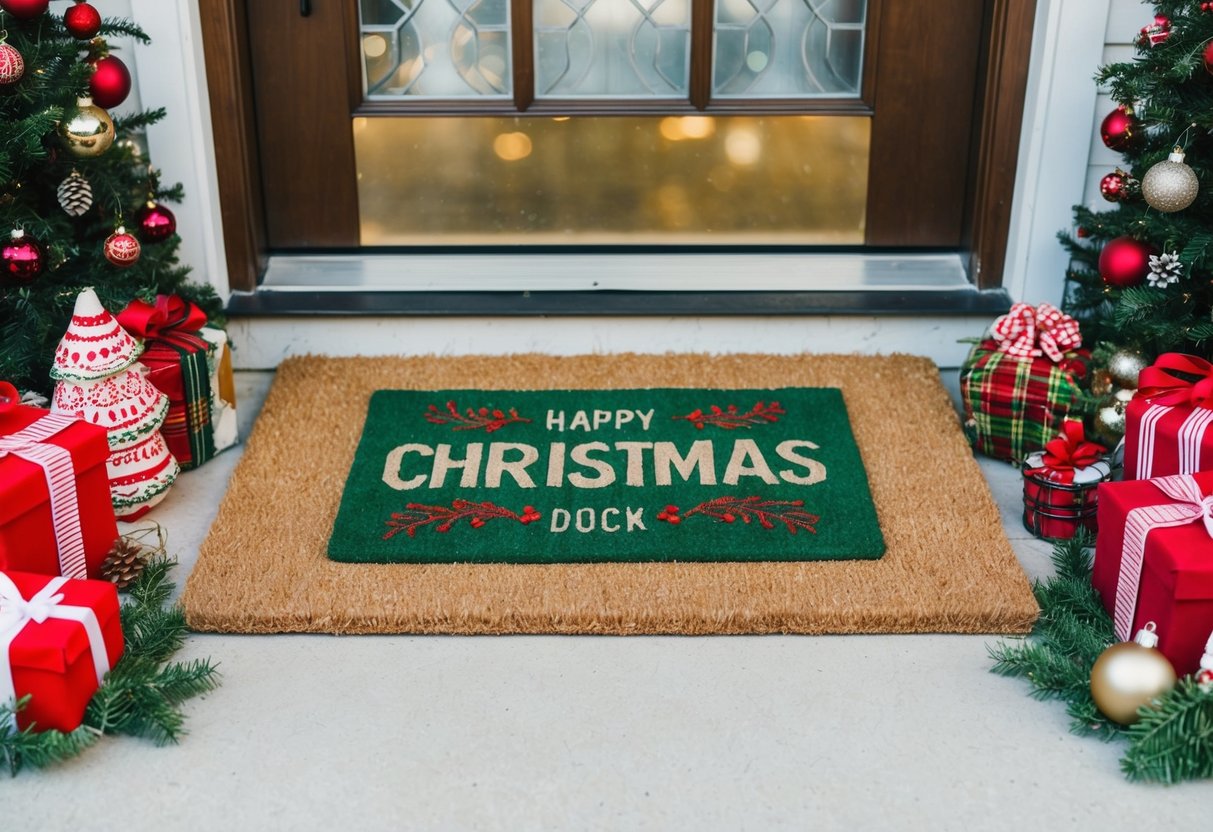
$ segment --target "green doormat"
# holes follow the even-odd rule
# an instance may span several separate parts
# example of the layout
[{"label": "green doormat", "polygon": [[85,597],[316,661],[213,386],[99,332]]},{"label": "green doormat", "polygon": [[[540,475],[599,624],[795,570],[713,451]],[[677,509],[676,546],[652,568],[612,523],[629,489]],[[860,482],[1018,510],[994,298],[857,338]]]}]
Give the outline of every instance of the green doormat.
[{"label": "green doormat", "polygon": [[379,390],[371,396],[365,424],[327,548],[331,560],[364,563],[561,563],[682,561],[795,561],[880,558],[885,549],[867,479],[839,388],[728,389],[656,389],[519,391],[455,390]]}]

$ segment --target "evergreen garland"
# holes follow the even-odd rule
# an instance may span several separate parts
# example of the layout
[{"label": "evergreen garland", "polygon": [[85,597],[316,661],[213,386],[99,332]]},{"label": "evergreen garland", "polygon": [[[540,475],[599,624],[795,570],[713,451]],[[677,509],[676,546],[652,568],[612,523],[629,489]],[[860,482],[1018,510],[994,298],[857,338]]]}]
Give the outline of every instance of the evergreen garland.
[{"label": "evergreen garland", "polygon": [[[1062,232],[1058,237],[1073,259],[1067,274],[1066,310],[1081,321],[1086,343],[1106,342],[1143,351],[1151,358],[1165,351],[1182,351],[1209,356],[1213,333],[1213,172],[1213,78],[1203,64],[1203,48],[1213,40],[1213,12],[1204,11],[1196,0],[1158,0],[1155,10],[1172,21],[1168,38],[1157,46],[1139,43],[1135,60],[1102,66],[1095,80],[1110,91],[1115,101],[1131,107],[1144,130],[1138,129],[1139,140],[1124,152],[1121,166],[1140,182],[1152,165],[1165,160],[1174,146],[1182,145],[1201,186],[1193,205],[1176,213],[1162,213],[1151,209],[1140,195],[1102,212],[1076,205],[1074,213],[1077,233]],[[1179,282],[1161,289],[1143,285],[1121,289],[1105,286],[1096,265],[1103,245],[1120,235],[1147,241],[1164,253],[1178,252],[1184,270]]]},{"label": "evergreen garland", "polygon": [[1090,673],[1097,657],[1116,639],[1112,622],[1091,582],[1093,538],[1086,533],[1057,543],[1052,556],[1056,577],[1033,585],[1042,612],[1030,636],[1021,642],[999,644],[990,649],[995,674],[1029,679],[1033,698],[1061,700],[1066,703],[1073,733],[1108,740],[1127,740],[1129,745],[1120,765],[1129,780],[1168,783],[1213,777],[1213,689],[1204,689],[1188,676],[1149,708],[1142,708],[1140,721],[1127,728],[1107,719],[1099,711],[1090,693]]},{"label": "evergreen garland", "polygon": [[[42,768],[77,756],[104,734],[144,737],[158,744],[176,743],[184,733],[180,706],[185,700],[215,688],[219,677],[211,661],[169,662],[184,642],[187,630],[183,612],[178,605],[166,606],[175,587],[168,577],[176,562],[161,555],[150,560],[141,576],[128,588],[129,600],[121,606],[121,620],[125,641],[124,653],[91,700],[80,728],[69,733],[0,727],[0,756],[14,776],[24,767]],[[8,725],[12,709],[0,706],[0,726]],[[16,704],[19,711],[25,704],[25,700]]]},{"label": "evergreen garland", "polygon": [[[151,301],[157,293],[176,293],[200,305],[213,325],[222,323],[221,304],[210,287],[188,282],[188,270],[178,263],[179,236],[155,244],[144,241],[139,262],[122,270],[104,259],[103,243],[121,221],[133,227],[137,213],[150,197],[161,202],[181,202],[181,186],[162,187],[141,151],[142,130],[166,116],[162,108],[115,118],[116,138],[112,147],[98,158],[75,158],[60,142],[56,129],[66,109],[88,92],[91,69],[81,57],[87,46],[70,36],[58,15],[50,12],[24,22],[0,11],[0,29],[7,30],[7,43],[22,53],[26,68],[23,78],[0,93],[0,235],[6,242],[11,228],[22,228],[44,247],[46,266],[42,274],[27,286],[0,277],[0,376],[22,389],[49,395],[52,354],[70,319],[76,295],[83,287],[94,286],[105,308],[116,312],[136,297]],[[76,169],[91,183],[95,203],[82,217],[68,216],[57,202],[57,188]],[[101,36],[129,37],[147,43],[147,35],[131,21],[110,18],[102,23]]]}]

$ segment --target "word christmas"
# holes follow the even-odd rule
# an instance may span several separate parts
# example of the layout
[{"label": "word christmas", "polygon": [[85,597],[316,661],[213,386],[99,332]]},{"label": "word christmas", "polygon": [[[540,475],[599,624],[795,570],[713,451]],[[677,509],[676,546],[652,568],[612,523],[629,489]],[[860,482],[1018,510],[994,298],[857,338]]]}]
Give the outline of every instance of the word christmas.
[{"label": "word christmas", "polygon": [[405,443],[390,450],[384,463],[382,481],[392,489],[406,491],[420,488],[439,489],[446,487],[450,473],[457,472],[459,488],[501,488],[503,480],[525,489],[538,488],[540,483],[549,488],[599,489],[621,482],[631,487],[670,486],[676,483],[692,482],[704,486],[735,486],[747,481],[775,485],[785,483],[807,487],[827,480],[826,465],[804,453],[819,450],[819,445],[804,439],[787,439],[774,446],[775,466],[754,439],[737,439],[722,448],[725,452],[718,456],[716,443],[708,439],[681,443],[669,441],[617,441],[610,444],[599,441],[570,445],[554,441],[542,449],[532,444],[504,442],[473,442],[461,447],[463,457],[456,457],[451,444]]}]

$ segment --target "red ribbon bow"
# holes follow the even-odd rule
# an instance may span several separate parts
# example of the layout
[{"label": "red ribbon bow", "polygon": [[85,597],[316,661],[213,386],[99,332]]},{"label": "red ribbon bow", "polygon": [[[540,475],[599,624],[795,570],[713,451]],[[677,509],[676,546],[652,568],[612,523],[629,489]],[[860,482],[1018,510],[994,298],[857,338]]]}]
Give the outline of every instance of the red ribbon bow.
[{"label": "red ribbon bow", "polygon": [[1028,474],[1043,475],[1051,480],[1065,484],[1073,483],[1075,471],[1089,466],[1097,462],[1107,452],[1105,447],[1086,439],[1082,422],[1077,420],[1065,420],[1062,426],[1062,433],[1046,443],[1041,468],[1029,470]]},{"label": "red ribbon bow", "polygon": [[1078,321],[1046,302],[1035,308],[1025,303],[1016,303],[1010,312],[996,320],[991,331],[993,338],[998,342],[1000,351],[1012,356],[1024,358],[1035,358],[1043,354],[1055,363],[1061,362],[1066,351],[1078,349],[1082,345]]},{"label": "red ribbon bow", "polygon": [[116,316],[121,326],[133,335],[150,340],[157,340],[192,349],[205,349],[208,343],[196,333],[207,323],[206,314],[196,305],[178,296],[159,294],[154,305],[135,299]]},{"label": "red ribbon bow", "polygon": [[[1180,353],[1167,353],[1160,356],[1153,364],[1140,372],[1138,395],[1151,404],[1168,407],[1185,406],[1213,409],[1213,363],[1199,357]],[[1184,373],[1199,378],[1192,380],[1172,374],[1176,372]]]}]

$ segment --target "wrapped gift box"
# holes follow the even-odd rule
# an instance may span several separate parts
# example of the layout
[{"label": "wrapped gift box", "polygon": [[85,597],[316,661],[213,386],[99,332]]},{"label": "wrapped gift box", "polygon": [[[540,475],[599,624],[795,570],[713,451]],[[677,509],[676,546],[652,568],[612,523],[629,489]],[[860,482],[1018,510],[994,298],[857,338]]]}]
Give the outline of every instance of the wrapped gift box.
[{"label": "wrapped gift box", "polygon": [[1035,309],[1026,304],[1016,304],[1009,314],[998,319],[991,328],[991,336],[976,344],[961,370],[960,387],[966,418],[965,427],[976,450],[999,459],[1021,462],[1055,436],[1068,416],[1081,416],[1084,399],[1078,382],[1086,375],[1090,355],[1081,349],[1077,321],[1045,303]]},{"label": "wrapped gift box", "polygon": [[1198,357],[1171,353],[1162,355],[1155,363],[1140,374],[1138,393],[1126,408],[1125,458],[1125,479],[1144,479],[1213,470],[1213,390],[1213,364]]},{"label": "wrapped gift box", "polygon": [[1184,477],[1104,483],[1099,486],[1098,509],[1099,528],[1092,581],[1116,622],[1118,636],[1125,640],[1151,620],[1156,624],[1160,641],[1158,647],[1181,675],[1196,671],[1213,624],[1213,520],[1207,514],[1213,501],[1204,502],[1213,491],[1213,472]]},{"label": "wrapped gift box", "polygon": [[116,587],[109,582],[70,580],[18,572],[0,572],[0,702],[10,703],[28,695],[30,699],[15,719],[21,730],[33,724],[36,730],[72,731],[81,724],[86,708],[107,671],[116,664],[124,649]]},{"label": "wrapped gift box", "polygon": [[1024,526],[1036,536],[1048,540],[1071,539],[1081,527],[1093,532],[1097,529],[1098,485],[1111,475],[1111,464],[1102,460],[1072,472],[1072,478],[1061,479],[1045,467],[1043,460],[1044,453],[1038,452],[1027,457],[1024,473]]},{"label": "wrapped gift box", "polygon": [[100,565],[118,537],[106,466],[109,452],[106,429],[38,408],[16,405],[16,389],[0,381],[0,570],[14,570],[79,578],[99,575]]},{"label": "wrapped gift box", "polygon": [[229,347],[226,333],[206,325],[206,315],[195,305],[175,296],[159,295],[154,305],[135,300],[118,315],[119,322],[131,333],[146,340],[140,362],[149,369],[149,380],[170,399],[169,413],[161,430],[170,451],[184,470],[198,467],[222,450],[236,443],[235,399]]}]

